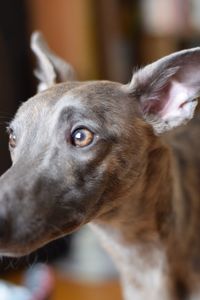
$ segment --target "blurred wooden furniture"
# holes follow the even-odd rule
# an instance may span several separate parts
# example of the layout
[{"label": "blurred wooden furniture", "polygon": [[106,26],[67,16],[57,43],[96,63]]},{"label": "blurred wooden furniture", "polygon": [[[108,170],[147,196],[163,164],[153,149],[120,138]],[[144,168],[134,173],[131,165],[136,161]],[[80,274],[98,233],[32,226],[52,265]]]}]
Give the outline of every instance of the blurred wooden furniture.
[{"label": "blurred wooden furniture", "polygon": [[52,0],[32,0],[26,3],[29,14],[30,30],[41,30],[44,34],[50,46],[58,55],[67,60],[74,66],[78,73],[80,79],[92,79],[98,76],[98,61],[97,56],[98,50],[95,41],[95,33],[94,28],[95,28],[93,16],[93,0],[87,0],[84,1],[80,0],[60,0],[56,1]]}]

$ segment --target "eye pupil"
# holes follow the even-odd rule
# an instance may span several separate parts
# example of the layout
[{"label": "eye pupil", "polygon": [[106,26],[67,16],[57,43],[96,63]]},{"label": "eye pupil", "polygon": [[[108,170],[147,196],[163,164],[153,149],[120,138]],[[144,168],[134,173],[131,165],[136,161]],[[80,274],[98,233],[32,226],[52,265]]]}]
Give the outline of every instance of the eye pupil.
[{"label": "eye pupil", "polygon": [[76,133],[75,138],[78,140],[83,140],[85,137],[84,133],[79,131],[79,132]]},{"label": "eye pupil", "polygon": [[85,128],[81,128],[76,130],[72,133],[72,144],[77,147],[84,147],[88,145],[93,142],[94,135],[91,131]]}]

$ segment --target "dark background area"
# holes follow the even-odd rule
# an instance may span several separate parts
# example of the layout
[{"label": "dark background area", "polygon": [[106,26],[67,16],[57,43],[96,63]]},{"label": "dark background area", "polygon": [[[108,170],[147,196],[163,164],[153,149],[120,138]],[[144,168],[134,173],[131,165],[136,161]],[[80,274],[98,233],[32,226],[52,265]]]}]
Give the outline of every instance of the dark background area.
[{"label": "dark background area", "polygon": [[10,162],[7,144],[7,138],[5,130],[6,122],[10,121],[14,113],[21,101],[23,101],[33,93],[31,86],[31,79],[30,58],[27,50],[28,48],[28,25],[27,15],[24,3],[25,2],[20,0],[13,1],[9,0],[7,1],[0,1],[0,146],[1,150],[0,161],[0,173],[2,173],[10,166]]}]

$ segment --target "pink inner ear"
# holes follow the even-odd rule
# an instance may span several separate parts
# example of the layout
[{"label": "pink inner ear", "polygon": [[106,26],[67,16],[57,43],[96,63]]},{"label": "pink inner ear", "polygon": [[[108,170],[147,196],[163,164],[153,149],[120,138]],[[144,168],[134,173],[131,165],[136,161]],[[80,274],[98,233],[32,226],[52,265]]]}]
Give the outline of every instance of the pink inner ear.
[{"label": "pink inner ear", "polygon": [[167,121],[168,119],[169,118],[177,116],[187,117],[187,115],[190,115],[190,110],[192,107],[188,101],[189,100],[193,98],[191,97],[195,97],[195,88],[190,86],[190,87],[180,82],[174,80],[170,83],[170,87],[168,93],[164,96],[165,99],[161,99],[161,102],[165,104],[164,105],[160,111],[158,111],[159,116],[165,120]]},{"label": "pink inner ear", "polygon": [[[166,86],[161,89],[163,90],[158,91],[152,98],[148,98],[148,100],[143,102],[144,106],[143,107],[143,113],[147,116],[154,116],[159,119],[162,120],[163,124],[168,124],[168,128],[172,128],[181,124],[192,118],[197,102],[198,92],[199,88],[197,82],[198,81],[189,82],[189,80],[185,82],[183,77],[181,78],[179,77],[177,81],[174,77],[171,79]],[[195,99],[195,101],[192,100]]]},{"label": "pink inner ear", "polygon": [[150,114],[157,115],[161,115],[161,113],[168,104],[170,92],[171,85],[169,83],[164,87],[163,87],[161,91],[159,91],[154,95],[151,96],[146,99],[142,99],[142,110],[144,114]]},{"label": "pink inner ear", "polygon": [[198,97],[199,89],[199,80],[200,72],[198,66],[192,64],[190,65],[186,65],[182,67],[181,71],[180,71],[172,77],[169,83],[167,92],[160,99],[163,104],[163,106],[157,111],[159,116],[165,120],[168,120],[168,118],[176,117],[176,116],[184,118],[188,118],[193,110],[194,105],[191,101],[193,98]]}]

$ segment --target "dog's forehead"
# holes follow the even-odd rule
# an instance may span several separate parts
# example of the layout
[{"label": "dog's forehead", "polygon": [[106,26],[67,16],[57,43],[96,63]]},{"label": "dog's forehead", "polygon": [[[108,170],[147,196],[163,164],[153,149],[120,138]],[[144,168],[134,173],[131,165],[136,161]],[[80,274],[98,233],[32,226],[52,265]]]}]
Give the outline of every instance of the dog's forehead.
[{"label": "dog's forehead", "polygon": [[107,81],[88,81],[90,82],[85,82],[81,85],[71,90],[70,89],[70,93],[81,98],[84,103],[84,101],[88,102],[88,100],[96,103],[99,102],[100,104],[105,101],[112,101],[112,100],[116,101],[116,98],[120,98],[122,95],[125,96],[125,94],[123,90],[123,85],[119,83]]},{"label": "dog's forehead", "polygon": [[107,81],[89,81],[87,82],[78,82],[64,83],[56,85],[49,89],[36,95],[24,103],[22,105],[19,109],[14,120],[21,119],[25,118],[31,121],[43,116],[50,111],[60,110],[65,107],[69,106],[73,106],[81,108],[81,107],[88,108],[92,109],[93,106],[96,109],[103,107],[105,108],[112,105],[120,106],[120,99],[124,99],[125,95],[121,84]]}]

